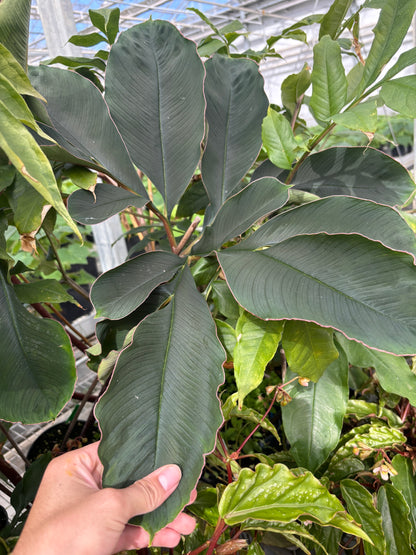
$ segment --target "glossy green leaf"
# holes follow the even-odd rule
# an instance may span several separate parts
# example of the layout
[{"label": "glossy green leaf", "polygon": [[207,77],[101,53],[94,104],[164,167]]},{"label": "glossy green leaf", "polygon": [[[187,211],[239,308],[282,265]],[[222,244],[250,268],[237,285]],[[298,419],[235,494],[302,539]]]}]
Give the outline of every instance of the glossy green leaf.
[{"label": "glossy green leaf", "polygon": [[270,213],[278,209],[287,202],[290,188],[274,178],[260,178],[259,180],[253,181],[240,191],[226,200],[219,210],[213,221],[206,227],[200,240],[193,249],[193,253],[200,253],[209,252],[222,246],[226,241],[236,237],[245,231],[256,222]]},{"label": "glossy green leaf", "polygon": [[27,63],[31,2],[31,0],[3,0],[0,5],[0,32],[1,42],[14,56],[22,68],[26,69]]},{"label": "glossy green leaf", "polygon": [[266,419],[264,415],[253,409],[245,407],[239,408],[237,407],[238,393],[234,393],[228,397],[228,399],[223,403],[222,409],[224,420],[228,420],[233,417],[237,417],[254,423],[275,437],[278,442],[281,443],[280,437],[275,427],[266,416]]},{"label": "glossy green leaf", "polygon": [[154,289],[161,284],[170,281],[183,264],[184,260],[170,252],[160,251],[152,251],[131,259],[116,267],[100,275],[93,285],[91,292],[91,299],[97,311],[97,316],[107,317],[113,319],[122,319],[140,306]]},{"label": "glossy green leaf", "polygon": [[89,14],[92,24],[106,35],[110,44],[113,44],[116,37],[119,29],[119,25],[120,9],[116,8],[111,9],[109,8],[100,8],[102,9],[89,10]]},{"label": "glossy green leaf", "polygon": [[411,460],[400,455],[396,455],[392,460],[392,465],[397,474],[391,476],[391,482],[396,489],[401,492],[409,508],[409,518],[412,525],[412,530],[411,534],[412,538],[412,543],[416,544],[416,480],[414,474],[412,462]]},{"label": "glossy green leaf", "polygon": [[2,263],[0,275],[0,329],[2,360],[2,371],[0,375],[0,418],[11,422],[35,423],[55,418],[72,394],[76,378],[75,363],[70,342],[62,326],[56,321],[38,318],[31,314],[21,305],[12,288],[7,282],[4,273],[6,264]]},{"label": "glossy green leaf", "polygon": [[200,145],[204,132],[204,100],[202,86],[204,75],[203,65],[196,52],[196,45],[183,37],[175,27],[166,21],[149,21],[133,27],[122,33],[111,51],[107,65],[105,86],[106,90],[105,98],[109,105],[111,114],[124,139],[133,161],[150,179],[163,196],[169,213],[179,200],[189,183],[200,158]]},{"label": "glossy green leaf", "polygon": [[364,530],[372,541],[373,545],[366,543],[365,548],[366,555],[385,555],[386,551],[386,543],[382,527],[381,515],[374,506],[372,495],[360,483],[348,479],[341,482],[341,490],[344,501],[346,502],[348,511],[358,523],[362,525]]},{"label": "glossy green leaf", "polygon": [[[64,148],[78,158],[97,163],[112,176],[137,193],[147,199],[147,195],[134,167],[121,137],[108,112],[108,108],[99,90],[92,82],[73,71],[45,66],[39,66],[30,70],[30,76],[33,83],[47,100],[46,110],[54,129],[48,129],[48,133]],[[56,135],[51,135],[54,130]]]},{"label": "glossy green leaf", "polygon": [[234,373],[238,391],[238,404],[241,409],[244,398],[262,382],[265,370],[268,363],[273,357],[276,351],[282,335],[284,322],[266,322],[255,317],[247,312],[243,312],[237,321],[236,328],[236,335],[237,339],[233,354],[234,364]]},{"label": "glossy green leaf", "polygon": [[68,209],[72,217],[79,222],[88,225],[97,224],[120,212],[130,206],[142,207],[147,199],[122,188],[116,187],[104,182],[97,184],[93,192],[82,189],[76,191],[70,195],[68,202]]},{"label": "glossy green leaf", "polygon": [[285,108],[292,114],[294,113],[303,94],[306,92],[310,85],[311,81],[310,69],[306,66],[298,73],[289,75],[283,82],[281,88],[282,102]]},{"label": "glossy green leaf", "polygon": [[205,66],[207,74],[205,82],[205,91],[207,106],[208,137],[201,164],[202,177],[211,202],[211,212],[214,216],[222,204],[232,194],[255,160],[261,147],[261,123],[267,112],[268,101],[263,88],[263,79],[255,62],[245,59],[233,59],[217,55],[206,62]]},{"label": "glossy green leaf", "polygon": [[367,102],[361,103],[340,114],[334,115],[332,119],[336,123],[353,130],[356,130],[368,133],[374,133],[377,128],[377,106],[375,101],[369,101]]},{"label": "glossy green leaf", "polygon": [[368,402],[362,399],[349,399],[346,412],[346,415],[354,415],[359,420],[366,418],[379,418],[387,421],[390,426],[400,428],[403,426],[403,422],[397,414],[386,407],[380,406],[375,403]]},{"label": "glossy green leaf", "polygon": [[216,488],[207,488],[199,491],[196,499],[194,503],[187,508],[193,514],[209,523],[210,525],[215,527],[218,521],[219,516],[218,513],[217,500],[218,494]]},{"label": "glossy green leaf", "polygon": [[389,448],[406,443],[406,438],[400,430],[375,423],[370,425],[365,425],[358,428],[354,428],[351,432],[351,437],[347,438],[343,438],[345,442],[335,453],[330,462],[327,473],[328,477],[332,480],[338,481],[338,479],[335,473],[338,472],[338,465],[345,465],[345,461],[352,455],[356,457],[360,454],[365,457],[371,455],[376,450]]},{"label": "glossy green leaf", "polygon": [[19,173],[13,184],[5,193],[9,203],[13,211],[13,218],[14,224],[21,235],[29,233],[38,229],[42,223],[42,211],[43,207],[47,202]]},{"label": "glossy green leaf", "polygon": [[323,18],[320,26],[319,35],[319,39],[328,34],[332,39],[335,39],[339,32],[342,23],[352,3],[352,0],[335,0],[328,11]]},{"label": "glossy green leaf", "polygon": [[57,280],[53,279],[42,279],[42,280],[25,284],[14,285],[14,290],[21,303],[31,304],[36,303],[42,303],[46,302],[51,303],[76,302],[75,300]]},{"label": "glossy green leaf", "polygon": [[415,106],[416,102],[416,75],[410,75],[385,82],[382,86],[380,92],[380,96],[388,107],[398,112],[404,116],[412,119],[416,117],[416,110]]},{"label": "glossy green leaf", "polygon": [[287,119],[281,114],[269,107],[267,115],[262,124],[262,140],[265,149],[271,162],[276,166],[283,169],[291,169],[292,163],[296,158],[298,149],[298,145],[294,137],[293,131]]},{"label": "glossy green leaf", "polygon": [[[189,497],[200,475],[204,461],[204,455],[213,449],[217,430],[222,421],[218,398],[216,392],[223,379],[222,364],[225,354],[216,336],[214,323],[207,306],[195,287],[189,269],[185,266],[177,280],[172,299],[166,307],[148,316],[137,328],[131,345],[122,351],[108,389],[96,407],[96,413],[102,432],[99,454],[104,466],[103,486],[108,487],[122,487],[145,476],[160,466],[170,463],[178,464],[182,470],[182,479],[177,489],[159,509],[135,520],[152,535],[171,521],[189,501]],[[195,414],[198,414],[198,425],[195,426]]]},{"label": "glossy green leaf", "polygon": [[80,166],[73,166],[65,169],[63,173],[64,178],[69,179],[74,184],[78,187],[87,190],[94,190],[97,182],[97,174],[91,171],[84,167]]},{"label": "glossy green leaf", "polygon": [[389,250],[379,244],[355,235],[310,235],[291,238],[269,248],[253,252],[232,247],[217,254],[229,287],[240,305],[250,312],[263,319],[296,319],[314,322],[325,327],[331,327],[341,331],[347,336],[377,349],[398,354],[411,354],[415,349],[416,325],[414,307],[409,301],[416,286],[414,260],[408,255]]},{"label": "glossy green leaf", "polygon": [[319,121],[326,121],[330,120],[332,116],[339,113],[346,103],[347,83],[341,57],[341,51],[338,43],[326,35],[320,39],[319,43],[314,48],[314,57],[313,68],[311,76],[312,84],[312,94],[310,102],[310,107],[313,112],[315,118]]},{"label": "glossy green leaf", "polygon": [[412,555],[413,551],[411,547],[410,534],[411,536],[411,525],[409,519],[409,509],[403,495],[395,487],[390,484],[386,484],[378,490],[377,497],[377,508],[380,512],[382,517],[382,525],[384,532],[387,547],[386,552],[389,555]]},{"label": "glossy green leaf", "polygon": [[311,528],[311,533],[314,537],[316,542],[320,542],[319,545],[314,545],[315,551],[315,555],[329,555],[334,554],[338,552],[342,541],[343,534],[341,530],[337,528],[327,526],[323,527],[313,524]]},{"label": "glossy green leaf", "polygon": [[237,320],[239,316],[240,312],[240,308],[238,304],[232,294],[226,282],[222,280],[218,280],[213,283],[212,290],[212,296],[215,307],[219,313],[229,320]]},{"label": "glossy green leaf", "polygon": [[241,242],[240,246],[244,249],[251,249],[278,244],[291,237],[305,234],[310,235],[319,233],[334,234],[359,234],[371,240],[376,241],[391,249],[411,254],[416,260],[416,238],[414,234],[397,211],[387,206],[377,204],[373,202],[350,197],[334,196],[311,202],[284,212],[274,217],[265,223],[248,238]]},{"label": "glossy green leaf", "polygon": [[345,511],[339,500],[333,495],[309,472],[297,469],[295,474],[282,464],[278,464],[271,468],[263,464],[258,464],[255,471],[247,468],[242,469],[237,481],[227,486],[221,498],[219,505],[220,516],[231,526],[243,522],[249,518],[269,521],[290,522],[298,519],[307,520],[312,519],[320,524],[330,525],[335,519],[337,524],[354,530],[359,537],[367,537]]},{"label": "glossy green leaf", "polygon": [[374,39],[372,43],[371,48],[366,60],[361,86],[362,91],[375,81],[384,67],[398,50],[411,24],[413,14],[416,8],[416,0],[386,0],[383,5],[377,24],[373,30],[374,34]]},{"label": "glossy green leaf", "polygon": [[69,215],[67,210],[62,200],[52,169],[48,160],[30,133],[22,123],[12,115],[5,105],[0,102],[0,146],[5,152],[16,169],[45,200],[54,207],[76,234],[80,238],[80,234],[75,224]]},{"label": "glossy green leaf", "polygon": [[[287,387],[287,391],[292,397],[292,401],[282,408],[282,416],[285,433],[291,447],[290,451],[297,464],[313,472],[326,460],[329,454],[337,445],[342,427],[348,399],[348,363],[345,356],[341,356],[330,365],[316,384],[310,382],[306,388],[297,383]],[[286,379],[296,376],[291,373]]]},{"label": "glossy green leaf", "polygon": [[376,369],[378,380],[385,391],[399,395],[408,398],[412,405],[416,406],[416,376],[412,371],[404,358],[395,356],[388,353],[371,350],[362,345],[339,336],[338,340],[342,347],[344,349],[351,364],[365,368],[372,367]]},{"label": "glossy green leaf", "polygon": [[334,343],[332,330],[325,329],[310,322],[306,322],[291,320],[286,323],[283,334],[282,343],[290,369],[300,376],[308,378],[316,383],[329,365],[337,359],[339,355]]},{"label": "glossy green leaf", "polygon": [[[406,168],[389,156],[371,147],[333,147],[308,156],[298,169],[292,182],[296,188],[324,197],[331,195],[348,195],[371,200],[392,206],[405,204],[414,192],[415,184]],[[266,175],[276,177],[284,182],[286,177],[279,168],[275,168],[270,162],[262,165],[253,175],[253,179]]]}]

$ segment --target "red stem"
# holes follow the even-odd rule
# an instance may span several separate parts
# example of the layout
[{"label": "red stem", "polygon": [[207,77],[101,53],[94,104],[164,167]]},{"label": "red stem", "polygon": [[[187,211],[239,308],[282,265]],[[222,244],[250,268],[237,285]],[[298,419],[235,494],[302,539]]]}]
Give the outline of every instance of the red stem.
[{"label": "red stem", "polygon": [[206,555],[212,555],[213,552],[216,547],[219,540],[221,536],[228,526],[225,523],[222,519],[219,519],[215,530],[210,542]]}]

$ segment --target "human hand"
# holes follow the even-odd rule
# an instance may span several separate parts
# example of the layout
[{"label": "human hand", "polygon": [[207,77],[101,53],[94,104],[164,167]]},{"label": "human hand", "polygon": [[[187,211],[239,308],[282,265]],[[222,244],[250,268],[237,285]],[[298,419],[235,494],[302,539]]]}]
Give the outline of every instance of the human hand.
[{"label": "human hand", "polygon": [[[143,528],[126,524],[134,516],[150,512],[162,504],[176,488],[181,478],[180,468],[175,465],[165,465],[125,489],[101,488],[101,480],[103,468],[98,456],[98,442],[65,454],[55,459],[48,465],[21,536],[13,552],[14,555],[112,555],[122,550],[137,549],[149,546],[149,535]],[[191,516],[181,513],[174,521],[162,530],[155,534],[152,545],[162,547],[173,547],[177,545],[181,535],[191,533],[195,526],[195,521]]]}]

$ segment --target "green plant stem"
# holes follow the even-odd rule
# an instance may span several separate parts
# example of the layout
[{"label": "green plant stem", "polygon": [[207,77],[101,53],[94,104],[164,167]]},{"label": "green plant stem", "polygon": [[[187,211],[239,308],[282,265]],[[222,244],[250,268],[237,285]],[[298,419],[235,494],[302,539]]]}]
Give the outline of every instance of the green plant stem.
[{"label": "green plant stem", "polygon": [[233,482],[233,478],[232,473],[230,461],[230,455],[228,451],[227,447],[223,439],[220,434],[219,432],[218,434],[218,438],[222,448],[225,456],[225,460],[224,462],[226,463],[227,473],[228,483],[232,483]]},{"label": "green plant stem", "polygon": [[217,523],[215,530],[209,544],[206,555],[212,555],[213,552],[216,547],[219,540],[221,536],[228,526],[226,525],[224,521],[220,518]]},{"label": "green plant stem", "polygon": [[154,206],[152,202],[145,204],[149,210],[155,214],[162,223],[166,232],[167,236],[172,252],[176,253],[177,244],[174,236],[169,222],[165,216]]},{"label": "green plant stem", "polygon": [[3,546],[4,550],[5,548],[6,553],[10,553],[10,549],[4,539],[0,537],[0,542]]},{"label": "green plant stem", "polygon": [[320,134],[315,140],[313,140],[307,152],[305,152],[291,170],[285,182],[286,185],[290,185],[294,177],[299,168],[305,160],[311,153],[316,146],[323,140],[326,135],[332,131],[336,124],[332,123],[327,126]]},{"label": "green plant stem", "polygon": [[44,227],[42,227],[53,251],[56,262],[64,280],[75,290],[84,298],[89,301],[89,297],[86,291],[82,288],[73,280],[68,276],[65,270],[61,261],[56,247],[53,242],[53,238],[49,231]]},{"label": "green plant stem", "polygon": [[26,466],[29,466],[30,464],[29,460],[28,460],[12,437],[7,428],[0,421],[0,430],[2,433],[7,439],[16,451],[18,455],[19,455]]}]

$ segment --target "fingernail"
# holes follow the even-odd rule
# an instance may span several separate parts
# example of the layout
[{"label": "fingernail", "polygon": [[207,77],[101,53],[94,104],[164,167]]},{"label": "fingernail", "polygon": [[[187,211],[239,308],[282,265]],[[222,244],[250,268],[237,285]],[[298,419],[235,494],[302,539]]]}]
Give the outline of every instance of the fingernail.
[{"label": "fingernail", "polygon": [[169,491],[177,486],[181,478],[181,471],[179,467],[175,465],[169,465],[164,468],[158,476],[158,479],[162,487],[165,491]]}]

